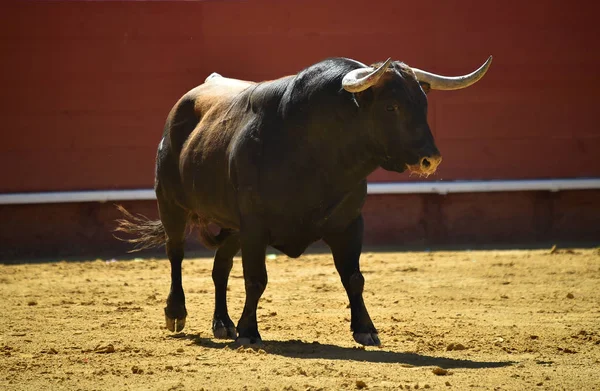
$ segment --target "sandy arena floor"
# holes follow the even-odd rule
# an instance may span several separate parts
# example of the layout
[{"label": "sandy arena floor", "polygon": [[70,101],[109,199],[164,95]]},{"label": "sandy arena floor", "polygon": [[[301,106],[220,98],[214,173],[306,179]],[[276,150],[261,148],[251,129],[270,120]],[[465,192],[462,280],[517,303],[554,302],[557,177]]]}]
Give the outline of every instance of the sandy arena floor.
[{"label": "sandy arena floor", "polygon": [[[307,255],[295,260],[281,256],[268,260],[269,284],[259,307],[259,325],[265,344],[259,348],[240,348],[233,342],[213,339],[210,327],[213,308],[212,261],[204,258],[184,261],[184,285],[189,315],[184,333],[172,334],[164,328],[163,308],[169,286],[169,263],[163,259],[116,261],[63,262],[26,265],[0,265],[1,312],[0,325],[0,389],[5,390],[331,390],[353,389],[510,390],[600,390],[600,249],[548,251],[490,251],[411,253],[363,253],[362,267],[366,280],[365,300],[383,344],[381,348],[360,348],[351,338],[346,296],[329,255]],[[230,314],[236,323],[244,301],[241,263],[237,257],[230,281],[229,300]]]}]

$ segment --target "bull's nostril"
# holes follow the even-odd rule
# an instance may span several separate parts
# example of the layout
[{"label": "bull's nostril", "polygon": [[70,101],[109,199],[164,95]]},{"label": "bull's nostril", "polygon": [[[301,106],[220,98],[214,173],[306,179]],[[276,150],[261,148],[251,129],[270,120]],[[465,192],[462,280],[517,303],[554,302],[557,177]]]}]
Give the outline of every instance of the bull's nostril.
[{"label": "bull's nostril", "polygon": [[431,165],[430,161],[426,158],[423,158],[421,161],[421,167],[425,168],[429,168]]}]

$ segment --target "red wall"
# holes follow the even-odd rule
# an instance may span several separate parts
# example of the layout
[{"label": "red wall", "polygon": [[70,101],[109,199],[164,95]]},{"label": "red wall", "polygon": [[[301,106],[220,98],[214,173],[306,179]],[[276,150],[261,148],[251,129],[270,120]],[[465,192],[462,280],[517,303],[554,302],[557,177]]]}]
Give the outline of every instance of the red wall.
[{"label": "red wall", "polygon": [[[431,93],[430,123],[445,159],[438,174],[428,180],[575,177],[600,176],[600,135],[595,112],[600,90],[600,54],[596,40],[600,35],[593,2],[579,2],[573,8],[558,0],[488,2],[466,0],[378,1],[218,1],[192,2],[142,2],[138,1],[84,2],[2,2],[0,34],[0,111],[3,137],[0,146],[0,192],[152,187],[154,156],[166,115],[177,98],[214,71],[236,78],[264,80],[292,73],[328,56],[347,56],[368,63],[391,57],[421,68],[445,74],[467,74],[493,53],[495,62],[482,82],[464,91]],[[415,180],[405,175],[376,172],[371,180]]]},{"label": "red wall", "polygon": [[[427,180],[583,177],[600,177],[600,134],[595,111],[600,99],[600,53],[597,42],[600,32],[593,1],[569,3],[556,0],[507,0],[500,2],[467,0],[295,1],[200,1],[196,2],[122,1],[10,1],[0,4],[0,109],[2,136],[0,144],[0,192],[149,188],[153,185],[154,157],[167,113],[178,98],[212,72],[243,79],[266,80],[292,73],[329,56],[348,56],[369,64],[391,56],[414,66],[445,74],[464,74],[476,68],[492,53],[495,59],[488,74],[478,85],[458,92],[431,92],[429,119],[444,160],[437,175]],[[370,196],[364,209],[367,244],[448,245],[575,243],[597,245],[600,235],[600,191],[591,191]],[[0,206],[0,260],[39,256],[122,254],[127,247],[110,236],[117,210],[109,203]],[[155,201],[124,204],[133,211],[156,217]],[[371,181],[420,180],[383,171],[373,174]]]}]

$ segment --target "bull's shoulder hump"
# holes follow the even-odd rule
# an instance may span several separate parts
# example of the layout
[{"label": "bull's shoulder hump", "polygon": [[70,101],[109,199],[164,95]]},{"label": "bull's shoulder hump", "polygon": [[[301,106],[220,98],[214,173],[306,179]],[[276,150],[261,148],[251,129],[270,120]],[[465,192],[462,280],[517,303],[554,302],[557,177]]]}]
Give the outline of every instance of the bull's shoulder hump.
[{"label": "bull's shoulder hump", "polygon": [[255,82],[247,81],[243,80],[224,77],[217,73],[213,73],[207,77],[205,81],[205,84],[217,85],[226,86],[234,88],[246,88],[256,84]]},{"label": "bull's shoulder hump", "polygon": [[195,99],[213,98],[217,99],[220,97],[224,98],[236,96],[237,95],[248,88],[255,85],[257,83],[240,80],[221,77],[215,77],[195,88],[189,91],[186,95]]},{"label": "bull's shoulder hump", "polygon": [[237,96],[245,90],[255,85],[255,83],[241,80],[227,78],[216,76],[199,86],[189,91],[186,95],[194,101],[196,109],[203,113],[207,112],[208,109],[224,105],[227,106]]}]

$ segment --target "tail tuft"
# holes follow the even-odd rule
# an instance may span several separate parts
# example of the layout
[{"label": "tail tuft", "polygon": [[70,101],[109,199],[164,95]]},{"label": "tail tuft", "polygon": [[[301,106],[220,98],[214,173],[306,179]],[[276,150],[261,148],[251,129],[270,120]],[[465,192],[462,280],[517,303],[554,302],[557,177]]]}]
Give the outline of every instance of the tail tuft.
[{"label": "tail tuft", "polygon": [[124,218],[117,220],[117,227],[113,232],[123,232],[135,237],[126,239],[113,235],[116,239],[134,244],[134,248],[128,252],[135,252],[147,249],[159,247],[165,244],[166,240],[166,235],[164,227],[160,220],[151,220],[142,215],[133,215],[120,205],[116,205],[117,209],[123,214]]}]

